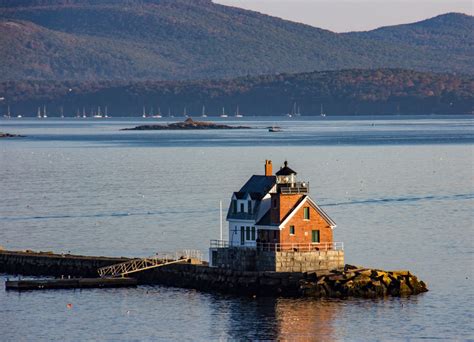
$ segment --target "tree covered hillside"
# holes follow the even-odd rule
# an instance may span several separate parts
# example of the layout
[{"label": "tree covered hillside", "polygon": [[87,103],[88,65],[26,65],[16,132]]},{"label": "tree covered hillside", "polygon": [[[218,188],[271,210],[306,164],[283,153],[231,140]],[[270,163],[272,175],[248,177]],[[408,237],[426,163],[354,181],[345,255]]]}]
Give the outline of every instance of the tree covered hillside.
[{"label": "tree covered hillside", "polygon": [[360,68],[401,68],[427,71],[473,73],[474,57],[472,42],[473,17],[457,14],[450,14],[410,25],[400,25],[363,33],[340,34],[242,9],[215,4],[205,0],[4,0],[0,4],[0,81],[33,79],[40,80],[86,81],[119,80],[178,80],[231,78],[236,76]]},{"label": "tree covered hillside", "polygon": [[224,106],[228,115],[233,115],[238,105],[241,114],[247,115],[281,115],[291,112],[293,107],[298,106],[302,115],[319,115],[322,104],[327,115],[380,114],[472,114],[474,99],[474,78],[469,76],[427,73],[394,69],[379,69],[377,70],[351,70],[245,77],[229,80],[178,81],[156,82],[151,81],[129,82],[60,82],[38,81],[6,82],[0,83],[0,93],[5,98],[3,110],[9,105],[14,112],[20,112],[24,115],[35,116],[37,106],[47,105],[52,116],[63,106],[69,117],[84,108],[88,112],[107,106],[111,114],[118,116],[141,115],[143,106],[149,114],[151,106],[155,115],[159,108],[163,115],[167,115],[169,110],[175,116],[182,115],[185,106],[188,114],[194,116],[201,115],[202,106],[206,106],[206,113],[211,116],[219,116]]}]

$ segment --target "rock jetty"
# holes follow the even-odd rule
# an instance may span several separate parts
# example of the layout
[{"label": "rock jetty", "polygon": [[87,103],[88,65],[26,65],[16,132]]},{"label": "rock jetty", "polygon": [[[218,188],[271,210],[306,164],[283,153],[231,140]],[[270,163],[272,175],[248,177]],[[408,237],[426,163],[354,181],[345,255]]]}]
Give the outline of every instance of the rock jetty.
[{"label": "rock jetty", "polygon": [[346,298],[350,297],[373,298],[391,296],[399,296],[416,295],[428,291],[426,284],[408,271],[385,271],[377,269],[361,268],[354,266],[346,265],[344,270],[335,270],[327,274],[318,276],[314,274],[313,279],[309,279],[310,277],[300,281],[300,290],[302,295],[306,297],[327,298]]},{"label": "rock jetty", "polygon": [[[216,292],[247,296],[268,296],[330,298],[347,298],[351,297],[368,298],[395,296],[415,295],[428,291],[426,284],[408,271],[384,271],[376,269],[362,268],[348,265],[338,270],[319,272],[264,272],[238,271],[213,267],[208,267],[207,262],[200,265],[185,263],[161,267],[133,274],[133,278],[137,280],[138,285],[161,285],[193,289],[212,293]],[[9,251],[0,249],[0,273],[12,274],[20,274],[26,276],[51,276],[61,278],[92,278],[98,276],[98,268],[131,260],[127,258],[118,258],[55,254],[51,252]]]},{"label": "rock jetty", "polygon": [[225,129],[249,129],[252,127],[244,126],[233,126],[209,122],[195,121],[191,118],[187,118],[186,121],[167,124],[139,125],[133,128],[129,128],[121,129],[125,131],[130,130],[202,130]]}]

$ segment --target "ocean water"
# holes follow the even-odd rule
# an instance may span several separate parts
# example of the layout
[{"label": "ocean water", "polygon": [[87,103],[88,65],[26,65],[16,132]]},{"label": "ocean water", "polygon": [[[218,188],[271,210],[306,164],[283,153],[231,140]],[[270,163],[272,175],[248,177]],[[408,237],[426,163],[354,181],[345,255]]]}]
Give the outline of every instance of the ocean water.
[{"label": "ocean water", "polygon": [[[8,249],[24,249],[112,256],[147,256],[159,252],[187,248],[206,250],[210,240],[219,237],[219,200],[228,205],[230,197],[252,174],[262,174],[265,159],[272,159],[275,167],[287,160],[300,179],[309,181],[312,196],[336,222],[335,241],[344,241],[347,263],[387,269],[408,269],[428,283],[429,292],[415,297],[371,300],[324,300],[273,298],[244,298],[157,286],[142,286],[135,289],[71,290],[19,293],[3,291],[3,282],[9,275],[0,275],[0,341],[159,340],[224,340],[228,339],[287,340],[474,340],[474,253],[474,119],[470,117],[426,117],[374,117],[309,119],[253,118],[217,120],[254,127],[249,130],[203,131],[119,131],[148,121],[138,119],[80,120],[36,119],[0,120],[0,131],[22,134],[27,138],[0,140],[0,245]],[[281,125],[283,132],[269,133],[266,126]]]}]

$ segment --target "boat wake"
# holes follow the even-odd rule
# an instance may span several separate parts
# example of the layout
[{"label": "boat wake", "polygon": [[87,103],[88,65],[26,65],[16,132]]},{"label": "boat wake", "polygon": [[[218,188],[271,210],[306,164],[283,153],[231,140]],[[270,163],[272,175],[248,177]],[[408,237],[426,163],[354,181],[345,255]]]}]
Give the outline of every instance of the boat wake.
[{"label": "boat wake", "polygon": [[[183,212],[182,210],[179,211],[159,211],[153,212],[149,211],[145,212],[121,212],[105,213],[83,214],[79,214],[75,215],[71,214],[55,215],[33,216],[27,216],[5,217],[0,217],[0,221],[12,221],[35,220],[67,219],[86,218],[103,218],[118,217],[141,216],[152,216],[175,215]],[[202,213],[202,210],[189,210],[184,212],[191,214]]]},{"label": "boat wake", "polygon": [[397,202],[407,202],[430,201],[457,200],[467,200],[474,199],[474,193],[469,193],[467,194],[443,195],[436,196],[432,195],[428,196],[412,197],[384,198],[373,199],[357,200],[344,202],[321,204],[321,207],[337,206],[346,205],[375,204],[383,204]]}]

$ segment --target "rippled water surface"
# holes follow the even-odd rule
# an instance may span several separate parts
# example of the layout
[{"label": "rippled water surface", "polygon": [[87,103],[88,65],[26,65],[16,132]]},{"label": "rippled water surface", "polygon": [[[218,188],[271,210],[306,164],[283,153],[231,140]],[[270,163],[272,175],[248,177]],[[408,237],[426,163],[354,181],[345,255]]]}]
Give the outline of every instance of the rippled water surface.
[{"label": "rippled water surface", "polygon": [[[295,339],[315,340],[472,339],[474,320],[473,306],[474,232],[473,213],[474,121],[467,117],[445,118],[372,118],[312,120],[248,119],[228,123],[252,126],[251,130],[207,131],[118,131],[146,121],[129,119],[95,120],[0,120],[0,131],[22,134],[27,138],[0,140],[0,245],[10,249],[27,249],[115,256],[147,256],[157,252],[186,248],[206,250],[210,239],[219,237],[219,200],[227,205],[231,193],[239,188],[251,174],[262,174],[264,159],[273,159],[275,166],[287,159],[299,178],[310,182],[311,195],[339,225],[334,231],[336,240],[345,242],[347,263],[390,269],[409,269],[429,284],[430,292],[416,297],[375,300],[331,300],[243,298],[156,286],[125,289],[29,292],[21,293],[0,291],[0,332],[2,341],[73,340],[144,340]],[[265,127],[280,125],[284,132],[270,134]]]}]

